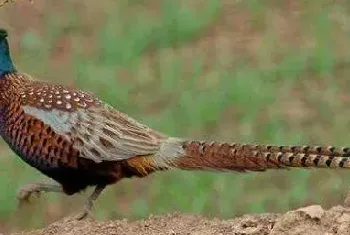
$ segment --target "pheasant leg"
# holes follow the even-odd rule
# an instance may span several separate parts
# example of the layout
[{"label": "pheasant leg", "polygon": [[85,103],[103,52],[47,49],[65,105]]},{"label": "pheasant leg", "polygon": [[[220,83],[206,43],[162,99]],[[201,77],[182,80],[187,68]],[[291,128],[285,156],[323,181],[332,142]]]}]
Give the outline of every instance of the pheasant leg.
[{"label": "pheasant leg", "polygon": [[94,202],[100,195],[103,191],[105,189],[106,185],[97,185],[94,191],[91,195],[92,196],[88,197],[87,201],[82,212],[79,213],[75,218],[76,220],[80,220],[84,219],[88,216],[91,215],[91,211],[94,204]]},{"label": "pheasant leg", "polygon": [[27,202],[32,194],[35,193],[40,194],[38,193],[45,192],[56,192],[63,193],[63,188],[59,185],[52,184],[38,183],[33,183],[35,184],[31,184],[27,185],[20,189],[19,193],[18,193],[17,197],[20,203]]}]

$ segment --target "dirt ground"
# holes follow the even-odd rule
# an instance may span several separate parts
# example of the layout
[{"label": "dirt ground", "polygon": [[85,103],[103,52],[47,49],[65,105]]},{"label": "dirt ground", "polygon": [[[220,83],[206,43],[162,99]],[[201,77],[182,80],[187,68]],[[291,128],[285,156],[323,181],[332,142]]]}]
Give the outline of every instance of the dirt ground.
[{"label": "dirt ground", "polygon": [[157,216],[150,216],[148,219],[134,222],[125,220],[121,220],[101,222],[90,219],[83,221],[74,221],[68,218],[56,222],[43,229],[27,232],[18,233],[15,235],[48,235],[52,234],[69,235],[73,235],[77,234],[82,235],[92,234],[101,235],[110,235],[114,234],[123,235],[161,235],[208,235],[212,234],[223,235],[227,234],[244,235],[291,235],[304,234],[315,235],[350,234],[350,209],[342,206],[336,206],[328,210],[324,210],[320,205],[313,205],[282,214],[252,214],[226,220],[214,219],[208,219],[201,216],[191,215],[179,213],[166,214]]}]

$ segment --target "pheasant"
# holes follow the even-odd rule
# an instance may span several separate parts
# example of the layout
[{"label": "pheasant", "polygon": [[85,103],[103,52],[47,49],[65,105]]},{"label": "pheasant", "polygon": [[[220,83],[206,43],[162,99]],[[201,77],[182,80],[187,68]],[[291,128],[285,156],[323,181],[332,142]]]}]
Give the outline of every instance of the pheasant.
[{"label": "pheasant", "polygon": [[124,178],[137,177],[145,177],[153,172],[175,168],[186,170],[207,170],[244,172],[249,171],[263,171],[267,169],[298,167],[350,168],[349,148],[342,148],[313,146],[280,146],[258,145],[190,140],[168,136],[152,129],[140,123],[97,98],[90,93],[56,84],[52,84],[34,79],[30,76],[17,70],[12,61],[8,41],[8,32],[4,29],[0,29],[0,134],[8,145],[23,161],[58,183],[50,184],[36,183],[23,187],[19,192],[19,200],[23,202],[29,198],[32,193],[47,192],[60,192],[70,195],[78,193],[90,186],[95,186],[93,193],[89,196],[83,209],[75,218],[82,219],[91,213],[94,202],[99,196],[107,185],[113,184]]}]

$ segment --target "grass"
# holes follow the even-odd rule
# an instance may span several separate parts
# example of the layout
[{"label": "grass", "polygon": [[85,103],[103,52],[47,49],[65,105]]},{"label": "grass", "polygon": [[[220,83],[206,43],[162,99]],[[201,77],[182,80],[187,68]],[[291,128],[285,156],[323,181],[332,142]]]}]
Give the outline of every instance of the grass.
[{"label": "grass", "polygon": [[[44,1],[37,0],[34,5],[41,11],[30,8],[27,13],[29,17],[11,17],[21,12],[19,4],[8,6],[9,11],[0,8],[0,14],[10,29],[14,57],[21,70],[39,77],[92,91],[107,102],[148,125],[169,135],[252,143],[293,145],[297,144],[348,145],[349,94],[347,88],[350,84],[346,66],[349,59],[349,25],[346,20],[350,15],[346,10],[349,4],[344,2],[329,4],[325,1],[316,5],[305,2],[294,5],[272,1],[203,1],[198,0],[184,1],[107,1],[102,8],[97,1],[65,1],[54,5]],[[101,219],[126,217],[136,219],[176,210],[226,218],[252,212],[280,212],[317,202],[326,207],[341,203],[347,193],[349,172],[334,170],[293,170],[289,171],[273,171],[245,174],[172,171],[157,173],[147,178],[127,180],[108,188],[96,205],[95,214]],[[6,229],[24,228],[41,226],[81,208],[83,196],[67,197],[59,195],[45,195],[20,211],[16,210],[15,194],[20,185],[44,178],[13,155],[4,145],[0,168],[0,217]]]}]

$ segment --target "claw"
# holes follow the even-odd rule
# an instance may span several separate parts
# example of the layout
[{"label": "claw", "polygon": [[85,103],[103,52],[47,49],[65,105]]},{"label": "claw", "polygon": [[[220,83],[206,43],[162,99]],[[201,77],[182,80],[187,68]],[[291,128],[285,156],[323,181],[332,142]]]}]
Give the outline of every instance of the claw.
[{"label": "claw", "polygon": [[89,216],[89,218],[93,218],[91,209],[87,208],[89,207],[84,207],[84,208],[81,212],[74,216],[74,220],[83,220],[88,218]]},{"label": "claw", "polygon": [[33,184],[31,184],[26,186],[22,188],[21,188],[17,195],[18,201],[19,199],[20,204],[27,202],[29,202],[29,199],[33,193],[40,194],[40,190],[37,185]]},{"label": "claw", "polygon": [[4,0],[4,1],[0,3],[0,7],[1,7],[8,3],[12,3],[16,1],[14,0]]},{"label": "claw", "polygon": [[20,189],[17,195],[20,205],[24,203],[30,202],[29,201],[29,200],[32,194],[35,193],[39,198],[41,194],[41,192],[62,192],[62,187],[57,185],[53,185],[40,183],[33,183],[35,184],[30,184]]},{"label": "claw", "polygon": [[[13,3],[17,0],[5,0],[0,3],[0,7],[1,7],[8,3]],[[34,2],[34,0],[29,0],[29,1],[32,5]]]}]

